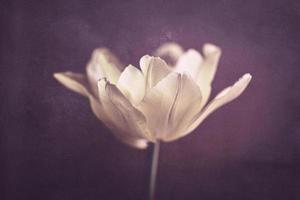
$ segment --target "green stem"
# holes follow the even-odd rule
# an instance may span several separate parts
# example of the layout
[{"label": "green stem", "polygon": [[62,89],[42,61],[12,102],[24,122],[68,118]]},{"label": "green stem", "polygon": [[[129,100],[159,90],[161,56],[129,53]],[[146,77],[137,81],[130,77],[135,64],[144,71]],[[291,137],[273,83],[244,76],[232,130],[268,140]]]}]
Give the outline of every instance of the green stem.
[{"label": "green stem", "polygon": [[156,183],[157,171],[159,159],[159,154],[160,144],[158,140],[154,145],[152,160],[151,173],[150,181],[149,196],[149,200],[154,200],[155,196],[155,189]]}]

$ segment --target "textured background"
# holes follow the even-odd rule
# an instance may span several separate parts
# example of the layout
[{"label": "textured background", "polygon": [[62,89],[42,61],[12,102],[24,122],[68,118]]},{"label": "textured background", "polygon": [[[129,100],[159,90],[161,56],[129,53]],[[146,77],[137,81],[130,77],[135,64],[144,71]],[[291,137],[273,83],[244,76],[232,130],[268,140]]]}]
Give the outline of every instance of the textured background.
[{"label": "textured background", "polygon": [[279,0],[269,1],[254,0],[244,1],[225,0],[221,1],[104,1],[75,1],[63,0],[41,1],[2,1],[0,13],[0,72],[1,103],[0,124],[1,131],[0,162],[0,198],[6,200],[85,200],[104,199],[137,200],[146,199],[147,192],[150,158],[150,151],[139,151],[119,143],[111,134],[92,114],[87,100],[59,85],[52,77],[52,72],[70,70],[84,73],[84,67],[93,49],[100,46],[110,47],[125,63],[135,64],[143,54],[151,52],[162,43],[168,41],[177,41],[186,48],[195,48],[200,50],[203,42],[212,42],[222,47],[223,54],[213,87],[214,93],[231,84],[243,73],[250,72],[254,78],[246,92],[237,100],[217,111],[212,115],[191,135],[175,142],[162,145],[161,158],[159,169],[157,199],[166,200],[173,199],[233,200],[237,199],[250,200],[300,199],[300,130],[299,115],[300,29],[300,1]]}]

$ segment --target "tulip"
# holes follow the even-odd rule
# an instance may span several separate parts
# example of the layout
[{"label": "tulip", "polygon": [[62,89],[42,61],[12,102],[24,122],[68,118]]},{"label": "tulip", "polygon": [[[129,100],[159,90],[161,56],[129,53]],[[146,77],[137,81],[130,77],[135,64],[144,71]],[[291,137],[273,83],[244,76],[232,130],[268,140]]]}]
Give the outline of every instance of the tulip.
[{"label": "tulip", "polygon": [[[68,88],[88,98],[93,112],[105,125],[111,129],[115,136],[124,142],[134,147],[142,149],[147,147],[148,142],[155,143],[159,141],[169,142],[180,138],[189,134],[202,123],[205,118],[218,108],[236,98],[245,90],[251,79],[251,75],[247,73],[240,78],[237,82],[221,91],[216,97],[207,104],[211,91],[211,84],[214,78],[221,53],[220,47],[210,44],[203,45],[203,55],[194,49],[190,49],[185,52],[177,43],[168,43],[161,46],[155,53],[158,57],[146,55],[140,59],[140,69],[129,64],[122,72],[123,66],[117,58],[107,49],[103,48],[95,49],[86,68],[86,75],[77,73],[69,72],[55,73],[54,76],[59,82]],[[165,58],[165,61],[159,57]]]},{"label": "tulip", "polygon": [[203,55],[194,49],[184,51],[181,46],[175,43],[165,43],[154,52],[155,57],[147,55],[143,56],[140,60],[140,69],[129,64],[124,70],[123,66],[117,58],[106,48],[95,49],[86,68],[86,75],[72,72],[55,73],[54,76],[59,82],[68,88],[88,98],[93,112],[112,132],[115,136],[128,145],[141,149],[145,149],[151,141],[154,145],[150,182],[149,199],[153,200],[159,153],[159,145],[160,141],[169,142],[176,140],[189,134],[195,129],[215,110],[238,97],[245,89],[251,80],[251,76],[248,72],[232,85],[224,89],[218,94],[208,103],[211,91],[211,85],[215,75],[221,53],[220,47],[210,44],[203,45]]}]

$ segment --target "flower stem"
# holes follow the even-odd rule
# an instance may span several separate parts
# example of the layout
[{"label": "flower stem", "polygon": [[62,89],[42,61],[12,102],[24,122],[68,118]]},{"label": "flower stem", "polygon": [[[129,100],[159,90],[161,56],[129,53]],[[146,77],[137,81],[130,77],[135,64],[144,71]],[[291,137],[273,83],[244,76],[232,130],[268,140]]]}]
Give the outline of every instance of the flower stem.
[{"label": "flower stem", "polygon": [[152,159],[151,172],[150,181],[149,196],[149,200],[154,200],[155,194],[156,179],[157,175],[157,171],[159,159],[159,154],[160,144],[158,140],[154,145]]}]

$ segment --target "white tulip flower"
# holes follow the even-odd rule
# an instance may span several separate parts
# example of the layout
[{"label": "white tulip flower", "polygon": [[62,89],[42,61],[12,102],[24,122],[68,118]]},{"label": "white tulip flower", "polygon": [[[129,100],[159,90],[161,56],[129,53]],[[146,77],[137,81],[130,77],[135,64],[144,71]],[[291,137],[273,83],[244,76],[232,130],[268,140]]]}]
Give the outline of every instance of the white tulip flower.
[{"label": "white tulip flower", "polygon": [[[210,44],[203,45],[203,55],[193,49],[185,51],[176,43],[168,43],[160,47],[155,53],[156,57],[145,55],[140,60],[140,69],[129,64],[122,72],[122,66],[119,61],[109,50],[102,48],[94,50],[92,57],[86,68],[86,75],[71,72],[55,73],[54,76],[58,81],[68,88],[88,98],[92,109],[95,114],[105,125],[111,129],[115,136],[124,142],[134,147],[142,149],[147,147],[148,142],[156,143],[160,141],[169,142],[180,138],[187,135],[200,125],[206,117],[218,108],[238,97],[244,91],[251,79],[251,75],[247,73],[242,76],[237,82],[221,91],[217,96],[208,103],[211,91],[211,85],[215,75],[221,53],[220,47]],[[159,57],[165,58],[165,61]]]}]

